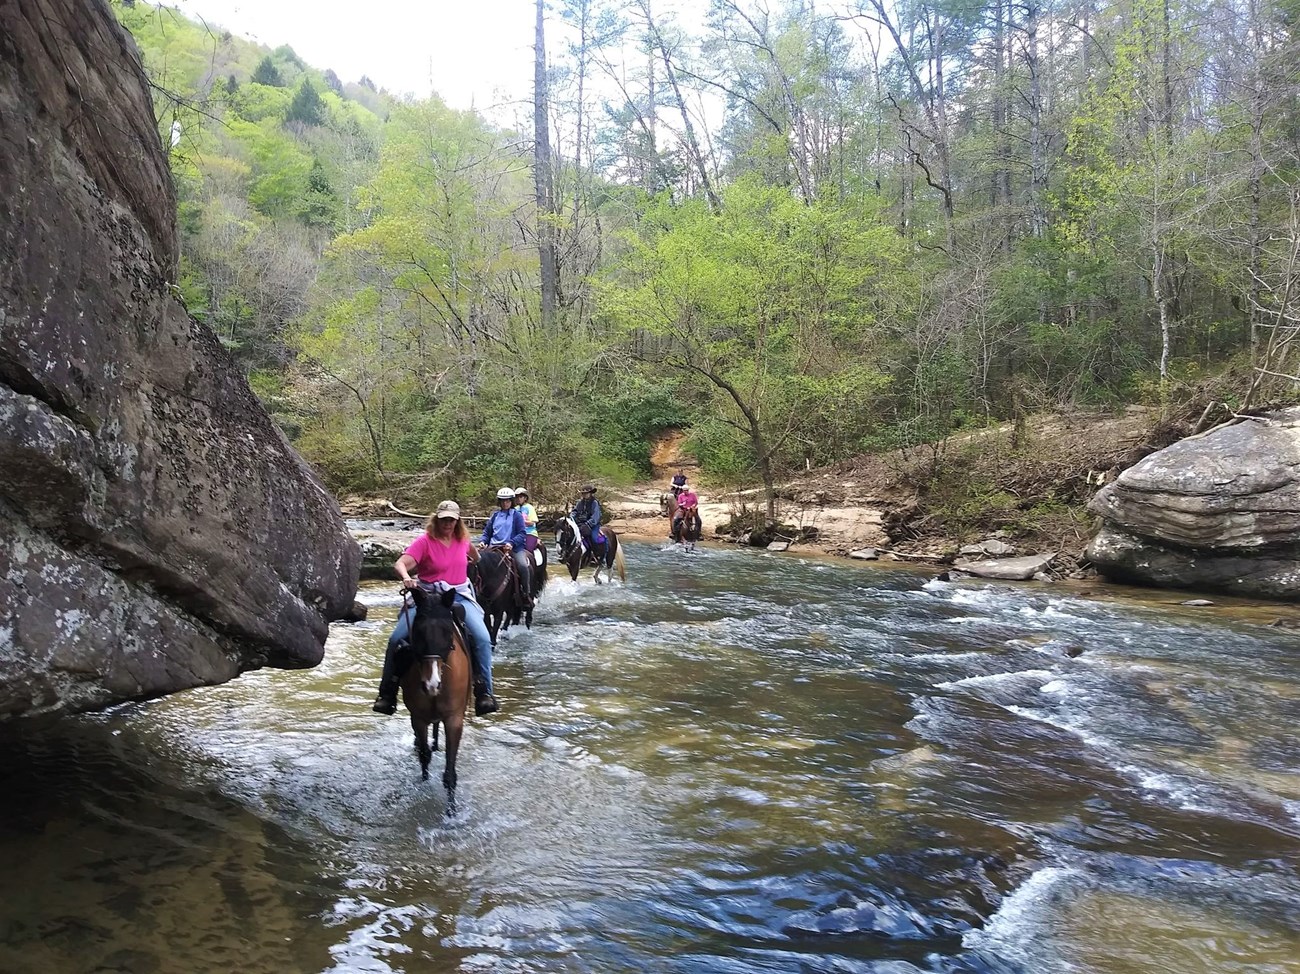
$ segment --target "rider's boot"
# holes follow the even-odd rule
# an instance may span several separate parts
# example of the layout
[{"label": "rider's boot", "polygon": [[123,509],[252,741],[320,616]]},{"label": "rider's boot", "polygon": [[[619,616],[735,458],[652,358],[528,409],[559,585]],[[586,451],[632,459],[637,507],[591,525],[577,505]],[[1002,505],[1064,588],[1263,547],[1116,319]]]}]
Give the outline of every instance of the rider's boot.
[{"label": "rider's boot", "polygon": [[395,647],[390,643],[386,650],[384,663],[378,693],[372,706],[372,711],[386,715],[391,715],[395,713],[397,708],[397,696],[399,688],[399,680],[396,673],[396,656],[401,647]]},{"label": "rider's boot", "polygon": [[482,716],[499,711],[499,706],[494,696],[487,692],[485,683],[477,679],[474,682],[475,710],[476,716]]},{"label": "rider's boot", "polygon": [[378,693],[372,705],[372,711],[386,715],[393,715],[396,711],[398,686],[395,681],[381,681]]}]

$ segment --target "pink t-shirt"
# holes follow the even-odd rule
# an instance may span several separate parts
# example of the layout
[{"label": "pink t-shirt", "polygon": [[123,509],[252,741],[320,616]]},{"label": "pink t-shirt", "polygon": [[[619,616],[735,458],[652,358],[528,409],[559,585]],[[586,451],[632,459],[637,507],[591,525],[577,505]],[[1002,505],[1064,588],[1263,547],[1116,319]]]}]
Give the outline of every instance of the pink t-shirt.
[{"label": "pink t-shirt", "polygon": [[467,580],[467,570],[469,542],[455,539],[448,545],[431,537],[426,533],[419,536],[404,552],[416,562],[416,574],[419,580],[426,583],[443,582],[453,586],[465,584]]},{"label": "pink t-shirt", "polygon": [[686,489],[677,496],[679,508],[697,507],[699,502],[698,497],[692,490]]}]

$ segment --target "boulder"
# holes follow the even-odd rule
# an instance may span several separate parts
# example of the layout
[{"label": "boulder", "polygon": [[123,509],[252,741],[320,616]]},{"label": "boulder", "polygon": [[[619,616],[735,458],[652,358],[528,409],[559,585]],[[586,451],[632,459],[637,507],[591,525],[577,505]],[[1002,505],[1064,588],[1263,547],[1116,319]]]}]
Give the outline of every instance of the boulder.
[{"label": "boulder", "polygon": [[329,620],[343,616],[353,602],[359,558],[335,503],[276,428],[213,333],[190,318],[177,299],[178,245],[173,187],[153,116],[150,92],[133,43],[99,0],[28,0],[0,5],[0,334],[0,717],[49,710],[84,710],[226,680],[258,666],[304,667],[321,660]]},{"label": "boulder", "polygon": [[852,551],[848,557],[858,560],[877,560],[879,556],[877,548],[865,548]]},{"label": "boulder", "polygon": [[788,550],[790,546],[790,542],[780,541],[772,541],[765,546],[767,551],[782,552]]},{"label": "boulder", "polygon": [[1292,408],[1183,440],[1149,456],[1128,469],[1094,496],[1089,508],[1103,519],[1101,528],[1088,547],[1087,558],[1101,573],[1116,580],[1176,588],[1196,588],[1295,600],[1300,597],[1300,408]]},{"label": "boulder", "polygon": [[1047,553],[1038,555],[970,561],[959,561],[953,564],[954,569],[977,577],[1007,580],[1028,580],[1045,571],[1056,558],[1056,553]]},{"label": "boulder", "polygon": [[364,580],[397,580],[393,565],[416,536],[414,533],[407,535],[395,533],[378,533],[369,535],[357,535],[356,538],[361,554],[360,578]]}]

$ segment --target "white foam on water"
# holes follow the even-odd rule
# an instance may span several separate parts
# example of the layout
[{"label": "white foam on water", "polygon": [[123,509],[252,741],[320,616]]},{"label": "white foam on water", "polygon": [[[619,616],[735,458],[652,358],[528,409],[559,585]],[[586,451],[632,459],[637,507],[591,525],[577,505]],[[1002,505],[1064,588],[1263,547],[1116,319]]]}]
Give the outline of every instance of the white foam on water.
[{"label": "white foam on water", "polygon": [[1073,734],[1086,744],[1096,747],[1110,747],[1112,742],[1106,738],[1086,730],[1076,722],[1029,708],[1011,704],[1003,706],[1007,711],[1017,716],[1048,725],[1067,732]]},{"label": "white foam on water", "polygon": [[[1077,868],[1051,866],[1039,870],[1003,900],[997,911],[990,917],[983,929],[966,931],[961,941],[966,949],[982,949],[992,951],[1007,959],[1030,964],[1036,959],[1036,951],[1030,950],[1052,940],[1052,919],[1049,908],[1051,901],[1064,894],[1063,887],[1072,882],[1084,878],[1085,874]],[[1061,969],[1069,969],[1062,963]]]},{"label": "white foam on water", "polygon": [[935,684],[936,689],[948,690],[962,688],[996,686],[1011,683],[1022,682],[1026,680],[1055,680],[1057,674],[1049,670],[1032,669],[1030,670],[1007,672],[974,676],[952,681],[947,681]]},{"label": "white foam on water", "polygon": [[1222,814],[1227,809],[1217,808],[1202,795],[1196,784],[1188,778],[1131,764],[1122,764],[1115,768],[1148,793],[1169,798],[1182,810],[1213,814]]},{"label": "white foam on water", "polygon": [[1283,800],[1282,805],[1285,811],[1297,825],[1300,825],[1300,800]]}]

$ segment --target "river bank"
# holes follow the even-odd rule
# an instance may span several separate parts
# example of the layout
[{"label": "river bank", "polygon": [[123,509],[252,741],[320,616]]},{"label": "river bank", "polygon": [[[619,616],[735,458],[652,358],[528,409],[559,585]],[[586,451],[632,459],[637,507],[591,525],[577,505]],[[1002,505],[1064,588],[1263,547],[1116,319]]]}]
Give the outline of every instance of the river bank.
[{"label": "river bank", "polygon": [[[950,437],[944,441],[851,459],[784,479],[777,487],[777,526],[764,528],[765,498],[758,488],[710,484],[691,457],[682,453],[681,431],[669,431],[652,445],[655,480],[621,488],[603,488],[600,497],[610,527],[624,537],[658,541],[669,535],[663,499],[673,472],[685,471],[700,494],[704,539],[722,542],[862,558],[945,567],[960,563],[1028,556],[1053,556],[1040,573],[1056,579],[1094,577],[1082,553],[1096,527],[1085,507],[1097,489],[1137,461],[1185,435],[1190,424],[1145,407],[1131,407],[1118,414],[1048,414]],[[382,538],[382,522],[396,519],[399,507],[386,500],[344,498],[344,515],[380,522],[358,540],[379,547],[399,540]],[[560,514],[566,502],[540,489],[535,499],[544,517]]]}]

